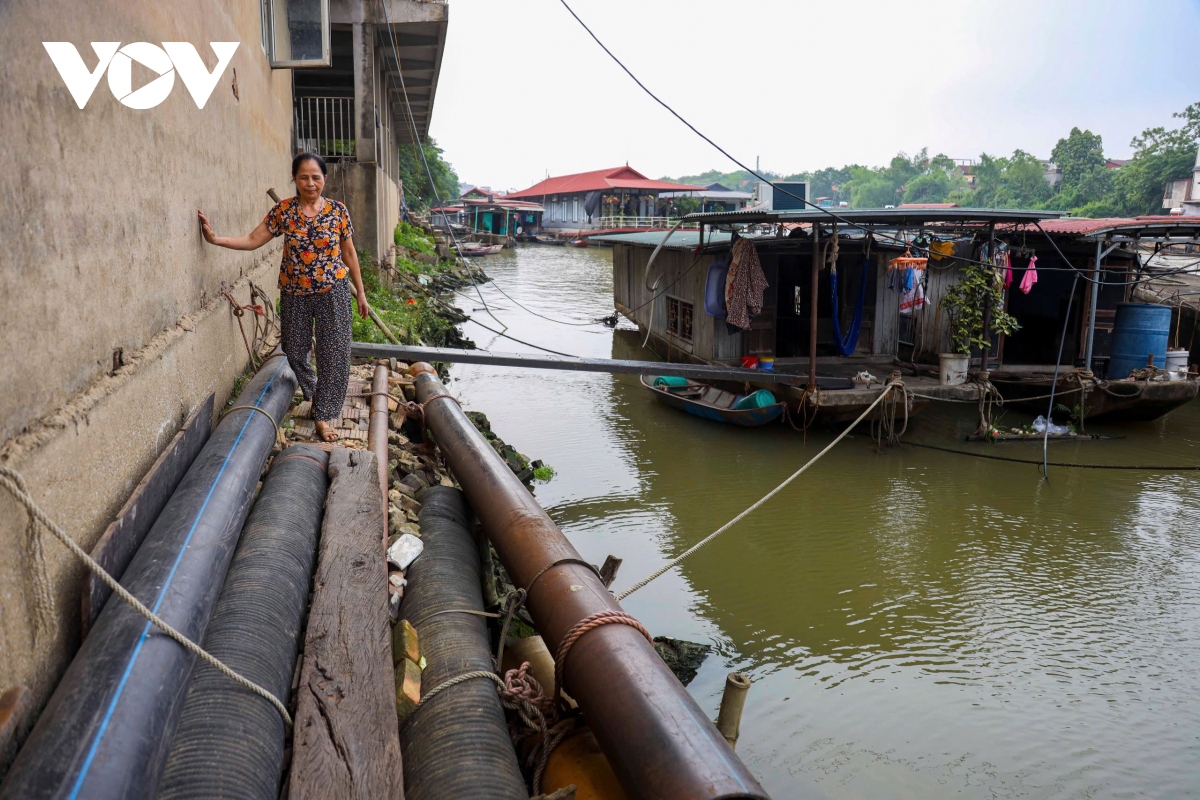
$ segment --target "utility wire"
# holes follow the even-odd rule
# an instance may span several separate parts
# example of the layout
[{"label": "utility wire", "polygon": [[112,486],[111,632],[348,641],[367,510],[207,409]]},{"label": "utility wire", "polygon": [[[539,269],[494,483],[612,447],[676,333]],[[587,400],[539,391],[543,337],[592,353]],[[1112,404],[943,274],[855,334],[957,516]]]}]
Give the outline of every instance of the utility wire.
[{"label": "utility wire", "polygon": [[499,336],[544,352],[570,358],[581,358],[572,354],[554,350],[537,345],[512,336],[504,332],[496,330],[472,318],[473,323]]},{"label": "utility wire", "polygon": [[[780,192],[824,214],[831,219],[850,228],[869,230],[876,235],[907,247],[913,247],[911,243],[859,223],[854,223],[830,210],[814,203],[804,197],[800,197],[773,182],[739,160],[693,125],[653,92],[607,47],[570,6],[565,0],[559,0],[562,5],[587,33],[622,70],[651,98],[698,136],[727,158],[746,172]],[[1068,262],[1068,266],[1075,270],[1082,279],[1103,284]],[[958,260],[986,267],[995,268],[995,264],[963,258]],[[930,253],[930,249],[915,247],[918,252]]]},{"label": "utility wire", "polygon": [[[413,139],[413,145],[419,155],[426,174],[430,182],[431,189],[438,206],[444,208],[445,204],[442,200],[424,151],[423,143],[418,134],[403,75],[403,70],[394,33],[387,10],[387,0],[381,0],[380,4],[388,30],[391,47],[396,64],[406,113]],[[470,265],[468,265],[467,272],[485,310],[502,328],[507,329],[507,325],[492,313],[479,288]],[[451,226],[446,225],[457,253],[462,258],[460,244]]]}]

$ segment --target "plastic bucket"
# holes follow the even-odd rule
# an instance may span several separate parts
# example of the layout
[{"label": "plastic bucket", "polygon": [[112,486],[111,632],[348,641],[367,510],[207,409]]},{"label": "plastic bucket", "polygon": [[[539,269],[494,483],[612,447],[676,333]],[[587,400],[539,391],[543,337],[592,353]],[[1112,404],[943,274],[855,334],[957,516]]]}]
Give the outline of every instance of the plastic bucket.
[{"label": "plastic bucket", "polygon": [[741,359],[741,364],[744,369],[753,369],[757,368],[758,362],[758,356],[743,356]]},{"label": "plastic bucket", "polygon": [[774,367],[774,357],[759,357],[759,369],[767,371],[773,371]]},{"label": "plastic bucket", "polygon": [[760,389],[755,392],[738,399],[734,404],[734,409],[739,410],[744,410],[766,408],[775,405],[777,401],[774,395],[768,390],[764,389]]},{"label": "plastic bucket", "polygon": [[1111,355],[1107,377],[1112,381],[1127,378],[1132,371],[1149,366],[1151,357],[1156,368],[1165,369],[1172,309],[1168,306],[1149,304],[1123,303],[1117,305],[1111,340]]},{"label": "plastic bucket", "polygon": [[1182,349],[1169,349],[1166,354],[1166,370],[1176,372],[1186,372],[1188,369],[1189,351]]},{"label": "plastic bucket", "polygon": [[960,385],[966,382],[969,365],[969,356],[965,354],[953,354],[943,353],[939,355],[940,377],[940,385]]}]

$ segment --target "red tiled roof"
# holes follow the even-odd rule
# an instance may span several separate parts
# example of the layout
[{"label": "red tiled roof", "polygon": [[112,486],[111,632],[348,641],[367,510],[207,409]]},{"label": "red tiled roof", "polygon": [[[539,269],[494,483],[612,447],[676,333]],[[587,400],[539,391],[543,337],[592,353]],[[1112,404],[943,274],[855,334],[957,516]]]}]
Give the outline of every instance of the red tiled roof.
[{"label": "red tiled roof", "polygon": [[700,191],[705,187],[649,179],[629,166],[624,166],[582,173],[548,178],[525,190],[509,194],[507,199],[534,198],[539,200],[546,195],[568,194],[595,191],[608,191],[614,189],[628,189],[642,191]]}]

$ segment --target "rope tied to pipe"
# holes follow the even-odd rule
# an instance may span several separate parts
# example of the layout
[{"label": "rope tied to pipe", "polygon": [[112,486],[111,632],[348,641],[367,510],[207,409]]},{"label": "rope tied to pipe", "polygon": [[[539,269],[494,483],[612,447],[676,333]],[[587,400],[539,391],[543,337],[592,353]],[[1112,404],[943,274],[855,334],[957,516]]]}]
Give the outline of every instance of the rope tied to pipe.
[{"label": "rope tied to pipe", "polygon": [[557,722],[554,707],[538,682],[529,672],[530,662],[523,662],[520,668],[507,671],[502,679],[497,673],[486,670],[469,671],[448,679],[423,695],[411,714],[400,725],[405,724],[438,695],[455,686],[477,679],[489,680],[495,683],[502,707],[515,712],[530,734],[523,734],[510,730],[510,735],[517,741],[531,734],[541,734],[541,741],[532,756],[537,756],[531,779],[533,794],[538,794],[543,773],[550,754],[570,730],[574,723],[573,717]]},{"label": "rope tied to pipe", "polygon": [[554,684],[551,697],[558,699],[564,688],[563,683],[566,661],[573,645],[585,634],[598,627],[609,624],[622,624],[632,627],[642,634],[649,642],[653,642],[652,636],[639,620],[624,612],[616,610],[603,610],[592,614],[577,622],[568,632],[560,643],[555,656],[555,667]]},{"label": "rope tied to pipe", "polygon": [[881,403],[893,391],[898,387],[903,389],[903,383],[889,380],[878,397],[848,426],[828,445],[791,475],[753,504],[705,538],[640,581],[616,596],[618,602],[647,585],[717,538],[759,508],[785,488],[837,445]]},{"label": "rope tied to pipe", "polygon": [[143,617],[155,625],[171,638],[234,682],[271,703],[280,714],[289,730],[293,727],[293,720],[285,705],[269,691],[236,672],[177,630],[147,607],[125,588],[84,550],[38,506],[29,493],[23,477],[14,469],[0,465],[0,487],[4,488],[23,506],[31,519],[30,528],[48,531],[100,578],[114,593],[131,606]]}]

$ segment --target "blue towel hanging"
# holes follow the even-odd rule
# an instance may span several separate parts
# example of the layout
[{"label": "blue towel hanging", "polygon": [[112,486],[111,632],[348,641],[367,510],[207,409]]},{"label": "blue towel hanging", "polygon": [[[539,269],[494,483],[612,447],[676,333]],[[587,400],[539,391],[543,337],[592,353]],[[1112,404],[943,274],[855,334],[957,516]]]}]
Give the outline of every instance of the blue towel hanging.
[{"label": "blue towel hanging", "polygon": [[856,302],[852,322],[844,337],[841,332],[839,309],[837,274],[836,268],[831,272],[832,323],[835,347],[841,356],[849,356],[855,351],[860,334],[867,284],[870,268],[870,258],[864,258],[860,290]]}]

